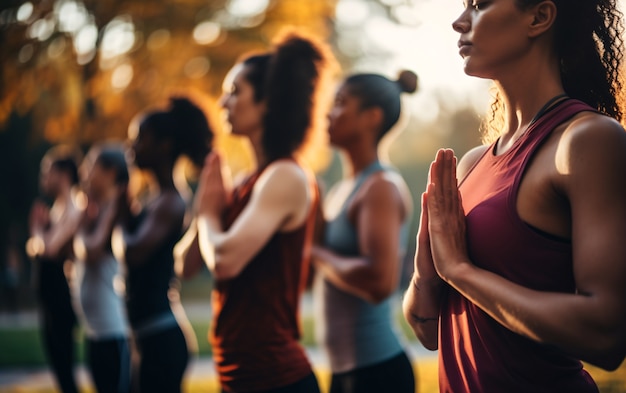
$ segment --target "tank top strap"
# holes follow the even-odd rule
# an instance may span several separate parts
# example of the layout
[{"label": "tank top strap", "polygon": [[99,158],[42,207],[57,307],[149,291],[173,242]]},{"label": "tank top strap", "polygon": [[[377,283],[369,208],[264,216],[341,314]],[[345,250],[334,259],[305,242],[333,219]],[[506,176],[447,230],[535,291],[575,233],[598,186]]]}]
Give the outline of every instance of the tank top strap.
[{"label": "tank top strap", "polygon": [[596,112],[596,110],[584,102],[569,98],[555,105],[546,113],[529,127],[519,146],[516,150],[524,150],[528,152],[536,150],[539,145],[543,143],[556,127],[568,120],[579,113],[585,111],[592,111]]},{"label": "tank top strap", "polygon": [[365,168],[357,175],[353,189],[348,199],[352,198],[363,184],[371,175],[375,173],[386,169],[384,165],[378,160],[376,160],[370,164]]},{"label": "tank top strap", "polygon": [[527,133],[523,141],[518,148],[516,154],[517,160],[522,165],[513,165],[517,168],[509,196],[509,208],[516,214],[515,202],[517,193],[529,162],[534,156],[536,152],[553,131],[557,127],[579,113],[586,111],[598,112],[593,108],[584,102],[574,99],[567,99],[555,107],[542,118],[537,121]]}]

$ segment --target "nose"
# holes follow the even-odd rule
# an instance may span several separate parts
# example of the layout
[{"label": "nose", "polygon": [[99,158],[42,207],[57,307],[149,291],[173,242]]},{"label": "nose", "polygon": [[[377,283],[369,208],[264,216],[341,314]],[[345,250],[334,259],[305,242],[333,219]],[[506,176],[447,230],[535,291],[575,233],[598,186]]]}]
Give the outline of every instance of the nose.
[{"label": "nose", "polygon": [[466,9],[452,24],[452,28],[458,33],[465,33],[469,32],[471,25],[469,14],[468,10]]},{"label": "nose", "polygon": [[228,93],[224,93],[220,98],[218,103],[221,108],[226,109],[228,98],[229,100],[230,94]]}]

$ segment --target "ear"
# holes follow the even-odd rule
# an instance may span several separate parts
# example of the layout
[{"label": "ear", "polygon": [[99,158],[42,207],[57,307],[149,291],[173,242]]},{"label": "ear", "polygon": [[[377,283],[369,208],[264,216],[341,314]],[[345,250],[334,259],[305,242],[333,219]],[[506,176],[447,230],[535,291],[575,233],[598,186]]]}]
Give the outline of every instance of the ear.
[{"label": "ear", "polygon": [[554,25],[557,15],[557,8],[554,2],[550,0],[546,0],[539,3],[529,9],[532,19],[528,33],[529,38],[535,38],[543,34],[547,31]]}]

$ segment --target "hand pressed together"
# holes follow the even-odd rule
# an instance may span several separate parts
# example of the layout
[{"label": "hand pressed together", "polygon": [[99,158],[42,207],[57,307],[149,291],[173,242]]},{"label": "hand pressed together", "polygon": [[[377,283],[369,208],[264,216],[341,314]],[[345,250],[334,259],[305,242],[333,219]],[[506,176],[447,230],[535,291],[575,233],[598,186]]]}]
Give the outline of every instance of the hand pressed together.
[{"label": "hand pressed together", "polygon": [[453,151],[449,149],[440,149],[437,154],[435,160],[431,165],[429,173],[429,183],[427,188],[425,205],[427,209],[428,235],[434,266],[439,276],[448,282],[459,267],[463,267],[470,263],[467,252],[466,235],[466,226],[464,213],[456,176],[456,158]]}]

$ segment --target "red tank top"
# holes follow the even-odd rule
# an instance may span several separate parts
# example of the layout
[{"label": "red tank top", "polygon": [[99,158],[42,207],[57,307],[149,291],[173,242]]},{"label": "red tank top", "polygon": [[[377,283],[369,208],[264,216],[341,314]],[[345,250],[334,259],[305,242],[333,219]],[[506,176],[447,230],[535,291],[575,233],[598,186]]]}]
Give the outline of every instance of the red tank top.
[{"label": "red tank top", "polygon": [[[576,289],[574,280],[571,244],[542,234],[522,221],[517,212],[516,200],[521,180],[530,159],[555,127],[582,111],[594,111],[591,107],[579,101],[570,99],[560,103],[530,127],[524,136],[515,142],[514,146],[502,155],[494,156],[494,144],[490,147],[462,182],[460,186],[466,218],[469,255],[474,264],[520,285],[539,291],[574,293]],[[598,392],[597,387],[578,359],[573,358],[558,348],[539,343],[515,333],[504,327],[456,291],[450,288],[443,303],[440,322],[439,352],[440,392],[470,392],[474,393],[513,392]]]},{"label": "red tank top", "polygon": [[[310,217],[300,228],[284,233],[276,233],[235,279],[216,282],[212,295],[213,323],[209,338],[213,347],[213,354],[222,387],[225,391],[242,392],[257,392],[276,388],[294,383],[308,376],[313,371],[300,343],[299,306],[300,296],[305,288],[309,262],[309,254],[315,220],[315,209],[311,209]],[[223,216],[223,227],[228,229],[248,203],[255,184],[263,170],[260,170],[235,189],[232,202]],[[318,193],[311,175],[311,184],[317,204]]]}]

